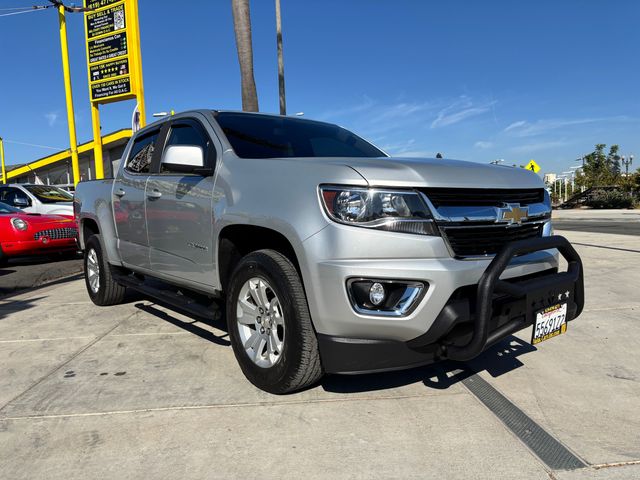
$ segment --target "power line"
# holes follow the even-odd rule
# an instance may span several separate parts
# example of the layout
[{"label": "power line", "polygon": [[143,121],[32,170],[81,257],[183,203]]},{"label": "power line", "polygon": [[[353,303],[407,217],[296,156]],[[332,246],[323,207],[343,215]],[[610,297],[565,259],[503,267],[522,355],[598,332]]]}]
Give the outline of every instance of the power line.
[{"label": "power line", "polygon": [[[17,11],[13,11],[9,13],[0,14],[0,17],[3,17],[23,14],[28,13],[32,13],[50,8],[51,8],[55,5],[42,5],[44,6],[21,7],[19,7],[23,10]],[[3,10],[18,10],[18,8],[12,8],[10,9],[0,9]]]},{"label": "power line", "polygon": [[4,138],[4,142],[19,145],[26,146],[35,147],[60,151],[65,150],[60,148],[42,145],[22,142],[9,140]]}]

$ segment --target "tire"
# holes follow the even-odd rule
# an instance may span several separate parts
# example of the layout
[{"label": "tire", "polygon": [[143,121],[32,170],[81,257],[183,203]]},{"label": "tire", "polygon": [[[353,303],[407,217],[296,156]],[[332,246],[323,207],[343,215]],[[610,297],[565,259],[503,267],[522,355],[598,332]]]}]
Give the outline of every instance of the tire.
[{"label": "tire", "polygon": [[7,265],[8,263],[8,258],[4,253],[0,247],[0,267],[3,267]]},{"label": "tire", "polygon": [[[284,255],[272,250],[261,250],[249,254],[242,259],[235,269],[230,280],[226,306],[228,331],[235,356],[246,378],[257,387],[270,393],[279,394],[290,393],[315,384],[323,375],[316,334],[313,328],[306,298],[300,277],[292,263]],[[269,298],[268,302],[256,301],[254,295]],[[260,305],[268,305],[261,314]],[[265,332],[260,333],[261,327]]]},{"label": "tire", "polygon": [[[84,254],[84,264],[85,282],[88,293],[93,303],[100,306],[107,306],[122,303],[127,288],[115,282],[112,273],[113,267],[109,265],[103,253],[100,235],[95,234],[91,236],[86,243]],[[98,281],[95,283],[96,276]],[[96,272],[96,264],[98,268]]]}]

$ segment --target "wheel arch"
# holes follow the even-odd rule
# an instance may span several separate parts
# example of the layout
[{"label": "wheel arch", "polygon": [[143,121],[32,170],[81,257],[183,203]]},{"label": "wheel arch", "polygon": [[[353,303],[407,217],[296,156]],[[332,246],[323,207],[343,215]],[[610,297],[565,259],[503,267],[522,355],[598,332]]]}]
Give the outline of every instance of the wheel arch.
[{"label": "wheel arch", "polygon": [[292,242],[284,235],[278,231],[267,227],[244,224],[227,225],[220,231],[217,244],[217,267],[219,284],[223,292],[226,292],[231,274],[243,256],[254,251],[265,249],[269,249],[279,252],[292,262],[304,284],[298,255]]},{"label": "wheel arch", "polygon": [[96,234],[100,234],[100,229],[96,220],[91,218],[82,218],[79,231],[79,240],[81,248],[84,250],[88,240],[91,236]]}]

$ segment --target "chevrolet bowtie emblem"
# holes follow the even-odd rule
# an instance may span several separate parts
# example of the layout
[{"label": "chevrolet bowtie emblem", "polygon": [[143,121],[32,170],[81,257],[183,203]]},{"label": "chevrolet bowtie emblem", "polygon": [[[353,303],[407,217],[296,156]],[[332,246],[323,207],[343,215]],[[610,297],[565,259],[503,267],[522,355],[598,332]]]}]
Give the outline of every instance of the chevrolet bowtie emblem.
[{"label": "chevrolet bowtie emblem", "polygon": [[509,225],[518,225],[522,224],[523,220],[527,220],[529,211],[528,207],[522,207],[518,204],[505,204],[507,205],[499,210],[498,222],[508,222]]}]

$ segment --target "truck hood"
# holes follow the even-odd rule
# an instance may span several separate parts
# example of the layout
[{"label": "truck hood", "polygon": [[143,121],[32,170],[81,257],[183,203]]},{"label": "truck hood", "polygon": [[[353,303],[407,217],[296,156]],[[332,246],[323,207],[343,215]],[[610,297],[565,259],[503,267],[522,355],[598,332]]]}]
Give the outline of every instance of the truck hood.
[{"label": "truck hood", "polygon": [[364,177],[371,186],[408,187],[490,188],[541,188],[545,186],[539,176],[525,169],[477,163],[464,161],[423,158],[345,158],[343,163],[351,167]]}]

